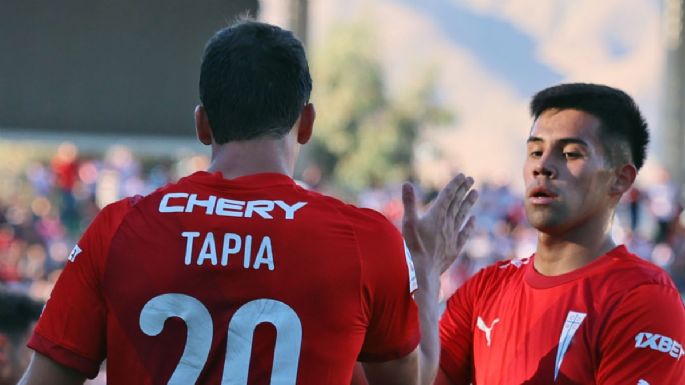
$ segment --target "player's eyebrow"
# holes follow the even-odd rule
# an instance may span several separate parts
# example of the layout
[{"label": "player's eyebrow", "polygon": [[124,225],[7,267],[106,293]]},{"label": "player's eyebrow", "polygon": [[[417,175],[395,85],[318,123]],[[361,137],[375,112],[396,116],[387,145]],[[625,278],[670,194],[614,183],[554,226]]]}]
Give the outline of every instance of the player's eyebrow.
[{"label": "player's eyebrow", "polygon": [[[565,138],[561,138],[556,141],[562,145],[573,144],[577,144],[581,145],[585,147],[589,147],[589,144],[585,140],[575,137],[569,137]],[[527,139],[526,143],[530,144],[531,143],[544,143],[545,141],[542,137],[531,136]]]}]

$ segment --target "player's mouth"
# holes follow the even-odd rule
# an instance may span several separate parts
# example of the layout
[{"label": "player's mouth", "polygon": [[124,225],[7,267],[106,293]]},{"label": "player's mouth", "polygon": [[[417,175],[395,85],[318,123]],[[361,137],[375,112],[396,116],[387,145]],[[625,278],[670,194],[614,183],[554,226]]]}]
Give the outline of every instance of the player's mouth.
[{"label": "player's mouth", "polygon": [[552,190],[546,187],[542,186],[538,186],[530,189],[527,195],[528,200],[530,204],[537,205],[547,205],[553,202],[558,199],[558,194]]}]

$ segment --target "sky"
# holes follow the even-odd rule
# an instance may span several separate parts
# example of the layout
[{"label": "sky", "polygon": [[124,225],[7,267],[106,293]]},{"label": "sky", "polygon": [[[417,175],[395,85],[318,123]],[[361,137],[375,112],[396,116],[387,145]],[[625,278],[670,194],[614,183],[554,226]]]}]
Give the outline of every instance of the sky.
[{"label": "sky", "polygon": [[[531,122],[528,112],[528,102],[534,93],[548,86],[564,82],[597,82],[620,88],[635,98],[650,124],[654,137],[651,153],[658,153],[660,101],[665,67],[665,44],[662,1],[655,0],[310,0],[309,50],[325,41],[332,25],[363,20],[372,22],[377,29],[380,52],[391,93],[402,93],[403,80],[416,71],[437,70],[438,94],[442,103],[456,114],[456,120],[420,147],[441,154],[440,161],[418,155],[419,167],[425,177],[436,183],[455,171],[462,171],[482,179],[511,183],[520,188],[521,167],[525,153],[525,142]],[[284,22],[282,4],[275,0],[264,0],[262,4],[262,19],[278,24]]]}]

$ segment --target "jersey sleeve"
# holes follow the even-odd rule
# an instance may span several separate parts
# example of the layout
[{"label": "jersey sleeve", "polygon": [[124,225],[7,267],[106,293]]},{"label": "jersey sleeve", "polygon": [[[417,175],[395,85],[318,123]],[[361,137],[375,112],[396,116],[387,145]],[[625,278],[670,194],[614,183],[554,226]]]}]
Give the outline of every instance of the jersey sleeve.
[{"label": "jersey sleeve", "polygon": [[475,300],[482,277],[487,270],[482,270],[463,284],[447,301],[446,308],[440,320],[439,329],[441,347],[440,368],[453,385],[467,385],[471,383],[473,363],[473,328],[472,323]]},{"label": "jersey sleeve", "polygon": [[55,286],[27,346],[65,366],[75,369],[90,378],[95,378],[106,353],[106,309],[101,289],[103,270],[111,239],[131,204],[130,200],[126,199],[107,206],[99,213],[80,239],[70,255],[67,263]]},{"label": "jersey sleeve", "polygon": [[404,242],[398,230],[378,213],[378,220],[357,225],[357,236],[360,250],[362,275],[361,301],[368,320],[367,330],[361,351],[358,357],[358,361],[378,362],[394,360],[404,357],[416,349],[420,340],[420,333],[417,308],[412,296],[410,287],[411,273],[411,264],[405,254]]},{"label": "jersey sleeve", "polygon": [[685,342],[685,308],[678,292],[674,287],[661,284],[647,284],[635,288],[623,298],[607,322],[605,329],[600,337],[600,363],[597,378],[597,385],[640,384],[685,384],[685,362],[682,342]]}]

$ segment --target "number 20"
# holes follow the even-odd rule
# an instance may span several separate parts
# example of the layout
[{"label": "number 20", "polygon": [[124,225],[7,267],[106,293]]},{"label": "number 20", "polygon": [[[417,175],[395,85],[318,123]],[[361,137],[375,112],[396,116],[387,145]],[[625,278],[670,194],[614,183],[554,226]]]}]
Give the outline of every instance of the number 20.
[{"label": "number 20", "polygon": [[[282,302],[271,299],[257,299],[244,304],[233,315],[229,323],[228,329],[226,353],[221,385],[246,385],[247,381],[254,331],[259,324],[266,322],[271,323],[277,331],[271,380],[271,385],[295,385],[301,345],[302,330],[299,318],[292,308]],[[169,385],[195,384],[207,360],[212,341],[213,331],[212,319],[207,308],[196,298],[184,294],[169,293],[157,296],[148,301],[142,309],[139,322],[141,330],[147,335],[156,336],[161,332],[167,319],[173,317],[180,317],[187,325],[187,336],[185,348],[177,366],[168,382]]]}]

